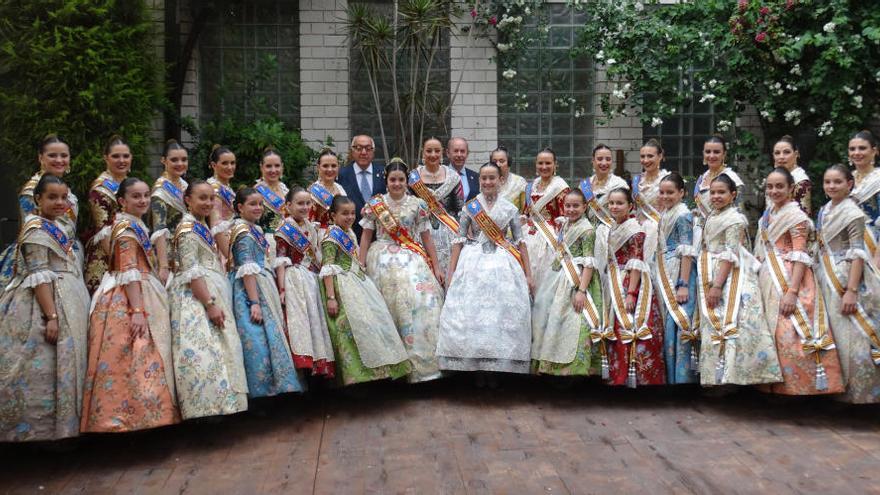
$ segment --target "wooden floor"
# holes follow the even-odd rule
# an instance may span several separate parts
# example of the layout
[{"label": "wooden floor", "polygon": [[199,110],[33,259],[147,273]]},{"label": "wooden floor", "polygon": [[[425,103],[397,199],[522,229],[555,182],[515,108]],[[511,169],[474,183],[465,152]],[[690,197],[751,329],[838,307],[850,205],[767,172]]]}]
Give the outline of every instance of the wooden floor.
[{"label": "wooden floor", "polygon": [[619,493],[880,493],[880,408],[844,406],[828,400],[770,398],[749,390],[712,398],[697,388],[613,389],[583,382],[564,390],[536,377],[508,378],[499,390],[476,389],[467,376],[416,386],[388,383],[369,386],[356,394],[322,390],[305,397],[284,397],[257,404],[262,410],[227,418],[218,423],[198,422],[142,433],[87,437],[67,446],[0,445],[0,493],[190,493],[223,494],[492,493],[555,494],[578,493],[614,494]]}]

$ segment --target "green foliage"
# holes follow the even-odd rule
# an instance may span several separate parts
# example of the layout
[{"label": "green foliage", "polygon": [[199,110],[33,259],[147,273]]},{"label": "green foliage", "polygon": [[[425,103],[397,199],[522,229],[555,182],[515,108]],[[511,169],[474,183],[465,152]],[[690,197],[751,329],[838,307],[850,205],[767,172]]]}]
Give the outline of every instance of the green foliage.
[{"label": "green foliage", "polygon": [[93,179],[105,168],[101,155],[104,143],[114,132],[122,135],[130,142],[134,158],[135,174],[142,175],[147,163],[145,152],[152,120],[162,98],[162,90],[158,80],[161,70],[151,45],[150,21],[142,0],[4,0],[0,6],[0,147],[3,151],[0,161],[3,170],[12,170],[16,181],[21,182],[36,169],[36,145],[46,134],[56,133],[69,142],[73,157],[70,174],[67,179],[76,193],[84,194]]}]

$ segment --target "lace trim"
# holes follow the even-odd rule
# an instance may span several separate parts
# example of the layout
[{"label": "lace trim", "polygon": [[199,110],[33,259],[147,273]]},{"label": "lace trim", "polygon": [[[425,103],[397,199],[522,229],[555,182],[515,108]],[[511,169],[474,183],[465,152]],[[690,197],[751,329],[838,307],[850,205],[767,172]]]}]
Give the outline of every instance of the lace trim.
[{"label": "lace trim", "polygon": [[716,259],[719,261],[726,261],[730,262],[735,266],[739,264],[739,257],[736,253],[731,250],[725,250],[716,254]]},{"label": "lace trim", "polygon": [[597,268],[596,261],[594,257],[590,256],[588,257],[573,257],[572,260],[574,264],[583,267],[595,269]]},{"label": "lace trim", "polygon": [[235,279],[240,279],[248,275],[257,275],[261,273],[262,269],[257,263],[253,262],[248,262],[240,266],[236,272]]},{"label": "lace trim", "polygon": [[457,236],[451,240],[451,244],[463,244],[467,243],[468,239],[465,237]]},{"label": "lace trim", "polygon": [[230,230],[233,225],[233,220],[227,220],[221,222],[217,225],[211,228],[211,234],[216,236],[216,235],[224,233]]},{"label": "lace trim", "polygon": [[25,278],[21,285],[24,288],[34,288],[40,285],[48,283],[52,283],[59,278],[57,273],[49,270],[40,270],[29,275]]},{"label": "lace trim", "polygon": [[320,277],[330,276],[334,276],[339,275],[345,273],[345,270],[341,266],[335,264],[323,265],[319,273]]},{"label": "lace trim", "polygon": [[623,268],[624,271],[629,270],[635,270],[650,273],[650,269],[647,264],[643,261],[638,259],[630,259]]},{"label": "lace trim", "polygon": [[677,247],[674,252],[674,255],[680,257],[696,257],[697,255],[696,251],[692,245],[682,244]]},{"label": "lace trim", "polygon": [[138,269],[134,268],[120,273],[116,275],[116,281],[117,285],[127,285],[133,282],[140,282],[142,279],[142,274]]},{"label": "lace trim", "polygon": [[90,243],[95,244],[102,241],[106,239],[110,236],[111,232],[111,226],[104,226],[91,238]]},{"label": "lace trim", "polygon": [[179,279],[181,283],[190,283],[194,280],[205,277],[207,275],[207,271],[203,267],[199,266],[195,266],[183,272],[175,274],[175,279]]},{"label": "lace trim", "polygon": [[170,235],[170,231],[166,228],[165,228],[152,233],[150,237],[151,243],[155,243],[159,238],[164,237],[162,236],[169,237]]},{"label": "lace trim", "polygon": [[783,259],[793,262],[799,262],[809,267],[813,266],[813,259],[806,253],[802,251],[792,251],[783,255]]},{"label": "lace trim", "polygon": [[853,248],[845,251],[843,255],[843,259],[847,261],[852,261],[856,259],[862,259],[866,262],[870,262],[871,258],[869,254],[863,249]]},{"label": "lace trim", "polygon": [[288,257],[276,257],[273,263],[273,269],[283,266],[285,267],[292,266],[293,264],[290,258]]}]

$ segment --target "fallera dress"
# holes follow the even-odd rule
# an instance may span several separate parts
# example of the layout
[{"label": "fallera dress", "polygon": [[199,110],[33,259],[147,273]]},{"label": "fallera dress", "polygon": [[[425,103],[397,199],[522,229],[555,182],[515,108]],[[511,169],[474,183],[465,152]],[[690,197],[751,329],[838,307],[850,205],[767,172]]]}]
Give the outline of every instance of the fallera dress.
[{"label": "fallera dress", "polygon": [[855,186],[852,191],[851,196],[866,215],[865,246],[871,256],[875,256],[878,242],[880,242],[880,168],[875,168],[867,174],[861,174],[857,169],[853,173],[855,180]]},{"label": "fallera dress", "polygon": [[[293,392],[302,392],[304,388],[297,375],[289,345],[284,330],[284,316],[274,276],[271,270],[274,254],[270,250],[269,242],[260,228],[241,219],[235,219],[231,231],[231,252],[233,264],[229,277],[232,285],[233,311],[242,347],[249,394],[251,398],[271,396]],[[255,278],[258,299],[250,302],[245,287],[245,279],[248,275]],[[262,323],[256,323],[250,319],[250,306],[254,303],[259,304],[262,315]]]},{"label": "fallera dress", "polygon": [[563,218],[563,208],[565,195],[570,191],[568,184],[560,177],[554,176],[546,187],[542,186],[540,177],[535,179],[527,185],[525,213],[528,217],[528,223],[524,230],[524,237],[528,251],[532,276],[538,290],[554,260],[555,256],[536,224],[539,220],[545,222],[555,236],[558,232],[560,223]]},{"label": "fallera dress", "polygon": [[[149,231],[139,218],[120,212],[116,216],[109,238],[111,250],[110,265],[94,295],[90,316],[88,365],[86,377],[81,428],[83,432],[119,432],[140,430],[173,424],[180,421],[176,400],[173,370],[170,310],[166,290],[157,277],[157,266],[154,249],[149,240]],[[142,300],[147,326],[143,337],[132,337],[130,326],[133,308],[126,293],[126,287],[133,283],[140,283]]]},{"label": "fallera dress", "polygon": [[421,233],[430,230],[430,213],[424,201],[413,196],[405,196],[398,202],[386,194],[376,196],[369,201],[360,224],[363,228],[377,231],[376,239],[370,246],[366,259],[367,274],[373,279],[384,299],[408,354],[413,369],[407,379],[411,382],[429,381],[441,377],[436,352],[439,321],[444,299],[444,291],[432,272],[427,253],[421,243]]},{"label": "fallera dress", "polygon": [[[444,181],[435,183],[423,182],[427,189],[426,194],[430,194],[443,209],[446,214],[457,221],[459,213],[463,205],[461,178],[455,170],[447,166],[441,166],[441,170],[445,171]],[[457,235],[453,228],[444,222],[433,213],[429,220],[431,237],[434,244],[442,273],[447,273],[451,253],[452,241]],[[409,181],[412,188],[413,174],[424,174],[425,166],[419,166],[415,171],[411,172]],[[428,203],[429,198],[423,196],[418,189],[413,188],[414,194]]]},{"label": "fallera dress", "polygon": [[150,225],[152,230],[151,242],[156,243],[163,238],[167,241],[167,249],[168,267],[174,269],[173,263],[176,257],[173,251],[172,237],[180,221],[187,212],[184,200],[184,194],[188,186],[185,180],[181,178],[178,183],[174,182],[164,173],[155,182],[151,190]]},{"label": "fallera dress", "polygon": [[116,199],[116,195],[119,185],[108,172],[103,172],[91,185],[88,195],[88,200],[91,216],[91,225],[83,237],[85,244],[85,264],[84,275],[86,286],[92,294],[101,282],[104,274],[109,268],[109,253],[105,251],[104,241],[109,238],[111,228],[119,208]]},{"label": "fallera dress", "polygon": [[[14,253],[14,277],[0,298],[0,440],[13,442],[51,440],[73,437],[79,435],[83,388],[86,366],[89,298],[73,248],[73,238],[68,235],[62,223],[29,214],[19,235]],[[35,289],[44,283],[51,286],[58,319],[58,338],[56,344],[46,343],[43,314],[35,295]]]},{"label": "fallera dress", "polygon": [[[232,304],[231,288],[224,269],[221,265],[216,244],[207,226],[188,213],[183,216],[174,236],[175,254],[177,270],[168,291],[171,308],[172,345],[175,381],[181,414],[184,419],[230,414],[246,410],[248,389],[243,361],[241,341],[236,328]],[[218,328],[209,321],[205,307],[194,295],[189,284],[196,279],[203,279],[215,303],[223,311],[225,318],[223,326]]]}]

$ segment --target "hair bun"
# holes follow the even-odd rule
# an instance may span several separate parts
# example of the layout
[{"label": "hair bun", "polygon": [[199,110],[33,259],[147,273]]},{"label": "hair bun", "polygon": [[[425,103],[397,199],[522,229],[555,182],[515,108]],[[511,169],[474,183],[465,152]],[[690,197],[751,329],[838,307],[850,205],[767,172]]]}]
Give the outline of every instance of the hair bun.
[{"label": "hair bun", "polygon": [[211,152],[213,152],[222,147],[222,145],[216,143],[214,144],[213,144],[211,148]]},{"label": "hair bun", "polygon": [[174,138],[170,138],[165,141],[166,146],[175,144],[179,144],[177,140]]}]

